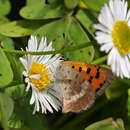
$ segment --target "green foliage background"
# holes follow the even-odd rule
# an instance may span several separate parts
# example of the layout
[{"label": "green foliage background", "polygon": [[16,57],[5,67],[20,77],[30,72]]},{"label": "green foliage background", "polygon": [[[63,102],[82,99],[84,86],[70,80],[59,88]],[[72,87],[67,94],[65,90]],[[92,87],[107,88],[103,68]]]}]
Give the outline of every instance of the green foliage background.
[{"label": "green foliage background", "polygon": [[[63,53],[62,49],[67,48],[79,47],[80,48],[64,51],[64,55],[67,59],[71,60],[75,60],[82,61],[88,63],[93,63],[101,65],[107,63],[99,59],[107,54],[99,52],[99,45],[95,42],[94,35],[95,29],[93,28],[93,24],[98,23],[97,18],[101,8],[107,0],[82,0],[86,8],[84,8],[79,4],[80,0],[26,0],[25,6],[21,7],[19,12],[16,12],[11,16],[12,18],[7,17],[10,12],[12,8],[11,3],[13,1],[5,0],[0,0],[0,47],[6,49],[10,49],[14,52],[23,48],[27,45],[28,36],[32,35],[36,35],[39,41],[42,36],[46,36],[48,40],[48,44],[51,40],[53,43],[53,47]],[[0,117],[1,127],[5,130],[73,130],[71,129],[80,130],[125,130],[123,129],[130,130],[130,80],[117,78],[112,84],[105,92],[106,93],[98,98],[92,108],[87,111],[81,113],[75,114],[74,113],[62,114],[62,112],[55,112],[54,114],[50,114],[49,111],[46,115],[39,112],[32,116],[33,106],[29,105],[31,93],[26,93],[25,90],[26,85],[22,75],[23,67],[19,60],[19,56],[23,56],[21,54],[9,53],[1,49],[0,52]],[[14,15],[19,15],[21,16],[14,20],[12,20]],[[79,46],[83,44],[86,45],[81,48]]]}]

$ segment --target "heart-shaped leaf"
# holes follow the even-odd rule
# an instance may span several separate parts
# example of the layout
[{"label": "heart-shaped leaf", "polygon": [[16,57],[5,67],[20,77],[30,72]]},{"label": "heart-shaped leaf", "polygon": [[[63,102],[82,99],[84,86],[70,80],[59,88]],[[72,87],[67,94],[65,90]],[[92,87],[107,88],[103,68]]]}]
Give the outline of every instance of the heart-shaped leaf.
[{"label": "heart-shaped leaf", "polygon": [[44,21],[12,21],[14,22],[5,23],[7,24],[2,24],[2,26],[0,26],[0,33],[7,36],[14,37],[21,37],[26,36],[31,34],[39,27],[45,23]]},{"label": "heart-shaped leaf", "polygon": [[13,75],[12,70],[10,66],[10,64],[6,56],[3,51],[0,50],[0,88],[1,88],[9,84],[13,79]]},{"label": "heart-shaped leaf", "polygon": [[78,4],[80,0],[64,0],[64,2],[67,8],[71,9],[75,8]]},{"label": "heart-shaped leaf", "polygon": [[82,0],[87,7],[91,9],[96,11],[100,11],[100,10],[104,4],[105,3],[109,1],[107,0]]},{"label": "heart-shaped leaf", "polygon": [[9,0],[0,0],[0,15],[7,15],[10,11],[11,8]]},{"label": "heart-shaped leaf", "polygon": [[63,17],[66,13],[65,8],[61,5],[57,7],[56,7],[52,5],[39,4],[35,4],[31,6],[26,6],[20,10],[20,15],[25,18],[28,19],[34,20],[49,19]]},{"label": "heart-shaped leaf", "polygon": [[124,125],[122,119],[118,119],[115,121],[111,118],[110,118],[100,121],[97,122],[92,124],[85,129],[86,130],[125,130]]}]

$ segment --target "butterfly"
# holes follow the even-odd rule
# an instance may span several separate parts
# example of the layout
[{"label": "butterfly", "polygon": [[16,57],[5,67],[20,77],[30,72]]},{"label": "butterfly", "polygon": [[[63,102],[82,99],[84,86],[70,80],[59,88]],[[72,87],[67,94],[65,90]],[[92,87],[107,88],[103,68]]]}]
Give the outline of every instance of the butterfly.
[{"label": "butterfly", "polygon": [[59,91],[61,87],[62,92],[62,99],[63,107],[62,111],[63,113],[74,112],[80,112],[89,108],[93,105],[97,96],[102,94],[107,87],[111,84],[115,77],[112,72],[111,70],[98,66],[81,62],[77,61],[62,61],[58,67],[57,66],[56,77],[56,84],[59,88]]}]

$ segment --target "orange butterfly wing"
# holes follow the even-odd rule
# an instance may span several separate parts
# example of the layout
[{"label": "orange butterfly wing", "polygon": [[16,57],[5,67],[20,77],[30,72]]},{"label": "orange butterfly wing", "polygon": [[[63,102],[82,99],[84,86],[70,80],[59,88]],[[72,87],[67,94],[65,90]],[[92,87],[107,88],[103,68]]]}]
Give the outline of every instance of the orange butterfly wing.
[{"label": "orange butterfly wing", "polygon": [[91,64],[89,64],[77,61],[65,61],[61,62],[61,63],[66,65],[72,68],[76,71],[78,72],[86,79],[90,82],[92,87],[95,92],[100,93],[101,93],[100,90],[103,90],[110,85],[114,78],[113,72],[112,74],[111,70],[98,66]]}]

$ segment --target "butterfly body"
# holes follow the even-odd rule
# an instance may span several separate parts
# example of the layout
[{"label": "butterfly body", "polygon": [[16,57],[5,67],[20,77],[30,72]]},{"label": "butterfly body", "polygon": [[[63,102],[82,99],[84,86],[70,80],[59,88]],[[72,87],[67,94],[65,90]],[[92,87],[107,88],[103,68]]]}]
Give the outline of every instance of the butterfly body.
[{"label": "butterfly body", "polygon": [[[59,67],[57,72],[56,79],[60,81],[59,83],[62,88],[63,86],[63,99],[62,97],[63,105],[63,111],[64,113],[71,112],[79,112],[83,110],[85,110],[91,107],[95,100],[96,96],[96,95],[100,95],[105,89],[105,88],[109,86],[114,78],[114,77],[111,71],[102,67],[84,63],[83,62],[73,61],[63,61]],[[106,75],[108,74],[109,76]]]}]

